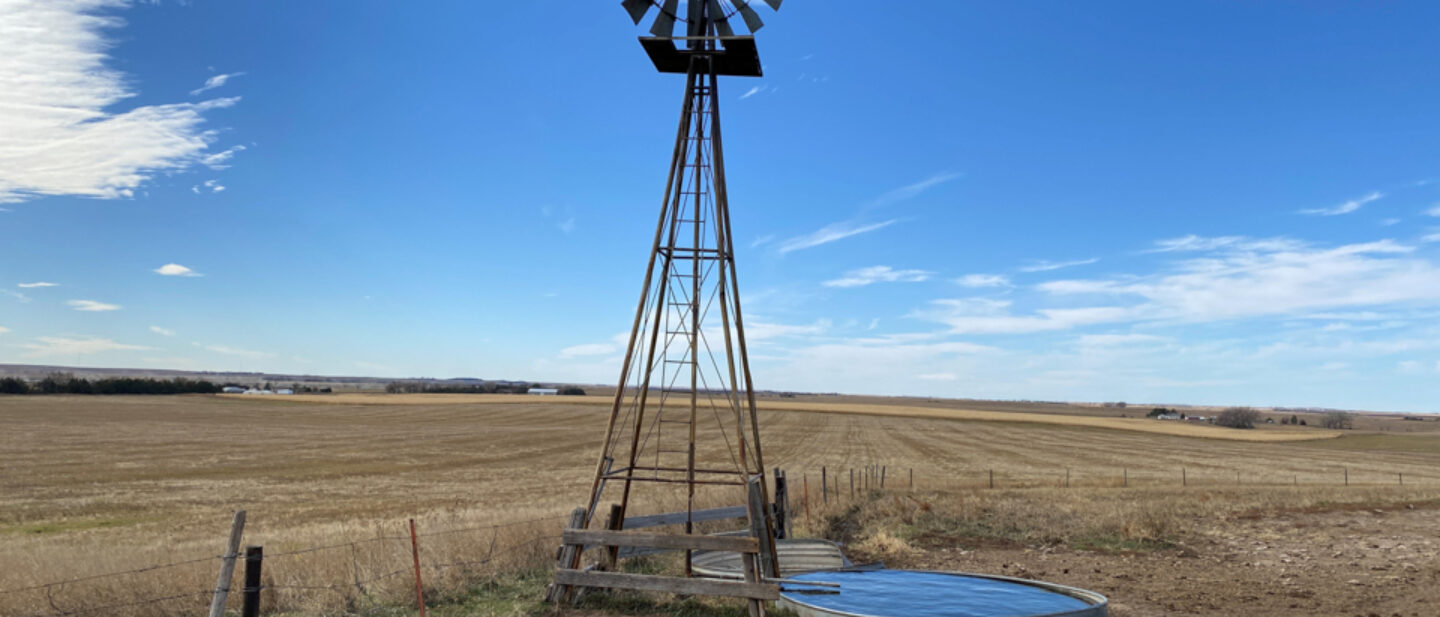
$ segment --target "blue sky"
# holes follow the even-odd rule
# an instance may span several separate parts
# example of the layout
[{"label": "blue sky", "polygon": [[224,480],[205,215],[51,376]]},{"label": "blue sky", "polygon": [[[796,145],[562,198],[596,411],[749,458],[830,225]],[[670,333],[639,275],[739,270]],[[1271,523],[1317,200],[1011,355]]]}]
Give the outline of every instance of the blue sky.
[{"label": "blue sky", "polygon": [[[758,36],[766,77],[728,79],[721,86],[731,204],[757,383],[761,388],[986,398],[1321,406],[1440,411],[1440,86],[1434,69],[1440,8],[1433,3],[1021,2],[837,3],[791,0]],[[548,3],[126,2],[0,0],[0,363],[613,382],[636,298],[671,146],[683,78],[654,73],[618,1]]]}]

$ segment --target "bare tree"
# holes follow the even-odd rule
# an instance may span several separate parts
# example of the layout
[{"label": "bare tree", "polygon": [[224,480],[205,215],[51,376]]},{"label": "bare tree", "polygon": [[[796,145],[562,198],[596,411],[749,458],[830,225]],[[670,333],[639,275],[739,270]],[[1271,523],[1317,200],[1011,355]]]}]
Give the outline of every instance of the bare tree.
[{"label": "bare tree", "polygon": [[1354,413],[1339,411],[1326,412],[1322,418],[1322,427],[1329,429],[1353,429],[1355,415]]},{"label": "bare tree", "polygon": [[1232,407],[1224,410],[1218,415],[1215,421],[1217,425],[1231,428],[1246,429],[1254,428],[1254,424],[1259,418],[1259,412],[1249,407]]}]

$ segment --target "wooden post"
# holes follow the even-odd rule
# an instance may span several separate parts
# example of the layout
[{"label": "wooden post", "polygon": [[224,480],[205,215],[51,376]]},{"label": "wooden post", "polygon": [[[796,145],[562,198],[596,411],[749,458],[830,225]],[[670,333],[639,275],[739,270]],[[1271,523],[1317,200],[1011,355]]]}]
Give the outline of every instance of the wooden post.
[{"label": "wooden post", "polygon": [[828,504],[828,479],[826,467],[822,466],[822,475],[821,479],[822,491],[822,504]]},{"label": "wooden post", "polygon": [[1403,485],[1403,472],[1399,472],[1398,475],[1399,485]]},{"label": "wooden post", "polygon": [[1071,474],[1071,470],[1067,466],[1066,470],[1065,487],[1068,488],[1070,487]]},{"label": "wooden post", "polygon": [[261,573],[263,557],[263,548],[259,546],[248,546],[245,550],[245,564],[244,577],[245,585],[243,591],[242,617],[260,617],[261,584]]},{"label": "wooden post", "polygon": [[788,479],[785,472],[776,467],[774,471],[775,485],[773,504],[774,512],[775,536],[782,539],[790,537],[789,532],[792,527],[788,497]]},{"label": "wooden post", "polygon": [[914,479],[913,468],[909,468],[909,487],[913,492],[914,486]]},{"label": "wooden post", "polygon": [[883,490],[885,486],[886,472],[887,467],[882,465],[881,469],[880,480],[880,488]]},{"label": "wooden post", "polygon": [[764,503],[764,497],[761,485],[762,477],[757,477],[748,482],[750,520],[752,535],[759,541],[759,567],[760,575],[765,578],[778,578],[778,564],[775,550],[774,537]]},{"label": "wooden post", "polygon": [[222,557],[222,566],[220,570],[209,613],[209,617],[223,617],[227,598],[240,546],[246,515],[244,510],[240,510],[235,513],[225,552]]},{"label": "wooden post", "polygon": [[[562,544],[557,559],[557,570],[572,569],[579,550],[575,545]],[[547,591],[545,598],[545,602],[560,603],[568,593],[569,586],[553,582]],[[586,507],[577,507],[572,514],[566,529],[582,529],[585,527]]]},{"label": "wooden post", "polygon": [[804,474],[802,477],[802,482],[804,494],[803,502],[805,514],[805,524],[807,532],[813,532],[813,528],[811,524],[810,510],[808,506],[808,499],[809,495],[808,488],[808,474]]},{"label": "wooden post", "polygon": [[1348,467],[1342,469],[1344,469],[1344,482],[1345,486],[1349,486],[1348,477]]},{"label": "wooden post", "polygon": [[1182,467],[1182,486],[1188,486],[1187,472],[1186,468]]},{"label": "wooden post", "polygon": [[[617,503],[611,505],[605,524],[606,530],[617,531],[623,527],[623,513],[619,504]],[[603,555],[604,561],[604,569],[611,571],[618,571],[618,546],[610,546],[605,548]]]},{"label": "wooden post", "polygon": [[[1293,475],[1293,482],[1295,486],[1298,486],[1298,474]],[[1348,484],[1348,477],[1347,479],[1347,486]]]},{"label": "wooden post", "polygon": [[1128,468],[1122,468],[1122,475],[1123,473],[1122,482],[1122,487],[1128,487]]},{"label": "wooden post", "polygon": [[412,555],[415,573],[417,603],[421,617],[425,617],[426,613],[426,608],[424,603],[420,565],[418,554],[418,538],[416,532],[414,518],[409,519],[410,536],[412,541]]},{"label": "wooden post", "polygon": [[855,490],[854,471],[853,467],[850,470],[850,495],[853,500]]},{"label": "wooden post", "polygon": [[989,488],[992,489],[995,487],[994,480],[994,473],[993,468],[989,470]]},{"label": "wooden post", "polygon": [[1236,472],[1236,482],[1237,486],[1241,485],[1241,477],[1240,472],[1238,469]]}]

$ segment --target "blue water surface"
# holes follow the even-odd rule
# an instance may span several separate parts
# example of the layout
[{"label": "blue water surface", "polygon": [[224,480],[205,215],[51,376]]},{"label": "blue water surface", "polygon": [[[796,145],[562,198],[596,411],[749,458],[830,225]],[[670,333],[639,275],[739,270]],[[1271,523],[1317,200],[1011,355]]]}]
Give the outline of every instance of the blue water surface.
[{"label": "blue water surface", "polygon": [[845,572],[814,572],[788,577],[794,580],[839,583],[840,594],[783,593],[790,599],[821,608],[879,617],[1013,617],[1043,615],[1081,610],[1091,606],[1085,601],[1030,585],[962,575],[896,570],[874,570]]}]

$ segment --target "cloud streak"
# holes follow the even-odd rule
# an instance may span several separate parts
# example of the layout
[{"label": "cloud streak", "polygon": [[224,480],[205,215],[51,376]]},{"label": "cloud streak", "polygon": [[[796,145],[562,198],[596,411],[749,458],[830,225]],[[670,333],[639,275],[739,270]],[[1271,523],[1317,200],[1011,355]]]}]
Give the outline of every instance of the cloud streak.
[{"label": "cloud streak", "polygon": [[66,303],[77,311],[94,312],[106,312],[119,310],[123,307],[119,305],[100,302],[92,300],[71,300]]},{"label": "cloud streak", "polygon": [[874,266],[848,271],[840,278],[823,282],[823,286],[843,288],[858,287],[881,282],[922,282],[928,280],[933,273],[924,270],[912,269],[897,270],[889,266]]},{"label": "cloud streak", "polygon": [[23,2],[0,13],[0,108],[0,174],[0,203],[25,201],[43,196],[69,195],[104,199],[128,198],[156,173],[180,170],[201,162],[216,133],[203,128],[206,112],[235,105],[239,98],[222,98],[192,103],[146,105],[118,111],[108,111],[120,102],[137,94],[129,88],[127,76],[107,66],[111,44],[103,32],[123,25],[120,19],[98,13],[120,3],[101,0],[79,0],[72,2]]},{"label": "cloud streak", "polygon": [[948,172],[938,173],[918,182],[887,191],[870,202],[868,206],[872,208],[884,206],[914,198],[932,188],[961,177],[961,173]]},{"label": "cloud streak", "polygon": [[49,282],[40,281],[42,282],[26,283],[21,283],[17,284],[17,287],[24,288],[46,288],[59,286],[57,283]]},{"label": "cloud streak", "polygon": [[1095,263],[1101,260],[1097,257],[1086,259],[1058,262],[1043,260],[1033,262],[1030,264],[1017,268],[1022,272],[1029,273],[1051,271],[1078,266],[1087,265]]},{"label": "cloud streak", "polygon": [[1303,209],[1298,211],[1299,214],[1322,216],[1334,216],[1352,213],[1358,210],[1367,204],[1383,198],[1384,194],[1378,191],[1374,191],[1362,197],[1350,200],[1332,207],[1327,208]]},{"label": "cloud streak", "polygon": [[819,246],[881,229],[897,223],[900,219],[892,219],[874,223],[860,223],[856,221],[846,221],[830,224],[812,233],[790,238],[780,243],[778,250],[782,254]]},{"label": "cloud streak", "polygon": [[26,351],[25,355],[34,357],[91,355],[105,352],[125,350],[149,350],[149,347],[119,343],[111,339],[105,338],[93,338],[37,337],[34,342],[21,345]]},{"label": "cloud streak", "polygon": [[189,92],[193,96],[197,96],[204,92],[224,86],[230,79],[244,75],[244,71],[226,74],[219,74],[212,76],[206,80],[203,86]]}]

